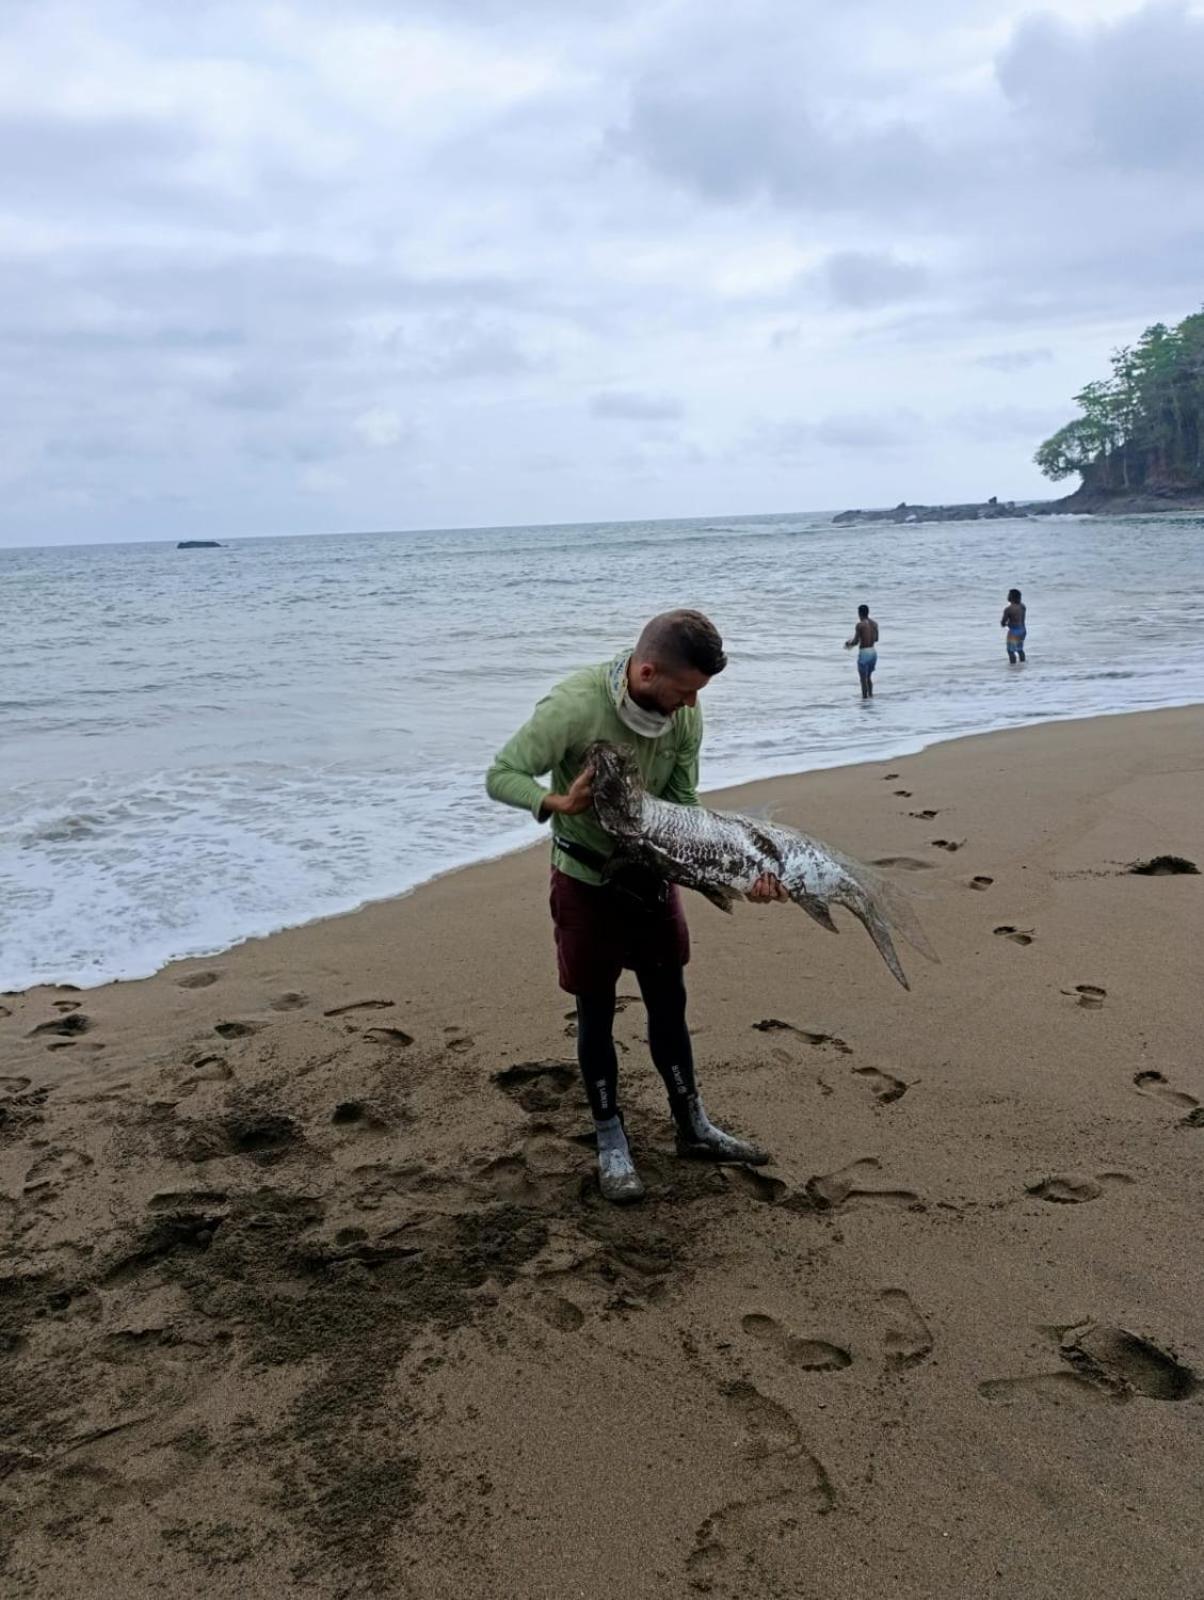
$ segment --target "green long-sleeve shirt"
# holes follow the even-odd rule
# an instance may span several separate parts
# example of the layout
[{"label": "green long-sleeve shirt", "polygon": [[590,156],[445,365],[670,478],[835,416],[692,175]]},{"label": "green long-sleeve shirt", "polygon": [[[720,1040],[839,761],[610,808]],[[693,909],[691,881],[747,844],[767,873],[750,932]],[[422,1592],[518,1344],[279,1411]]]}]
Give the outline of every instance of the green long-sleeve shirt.
[{"label": "green long-sleeve shirt", "polygon": [[[555,687],[536,707],[531,719],[503,746],[488,771],[485,788],[492,799],[530,811],[538,822],[544,797],[550,792],[565,793],[584,764],[584,751],[598,739],[632,748],[647,792],[684,805],[697,805],[699,757],[703,725],[700,707],[683,707],[673,715],[669,729],[656,739],[635,734],[620,720],[617,707],[625,684],[626,664],[632,652],[626,651],[612,661],[578,671]],[[575,841],[606,857],[613,851],[613,842],[591,810],[572,816],[552,815],[552,835]],[[562,852],[554,852],[555,865],[566,874],[593,885],[600,881],[600,873]],[[552,790],[538,780],[551,773]]]}]

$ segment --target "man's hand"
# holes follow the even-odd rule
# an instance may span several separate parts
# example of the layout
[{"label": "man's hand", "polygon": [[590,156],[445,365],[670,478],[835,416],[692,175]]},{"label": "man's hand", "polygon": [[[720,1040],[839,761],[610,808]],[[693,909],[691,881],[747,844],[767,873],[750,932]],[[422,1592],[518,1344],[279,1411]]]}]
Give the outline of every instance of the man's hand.
[{"label": "man's hand", "polygon": [[746,896],[749,901],[760,904],[766,904],[774,901],[787,902],[790,897],[780,880],[773,874],[765,873],[758,878]]},{"label": "man's hand", "polygon": [[549,814],[576,815],[589,810],[593,803],[592,789],[593,767],[586,766],[576,777],[565,794],[548,794],[543,801],[543,810]]}]

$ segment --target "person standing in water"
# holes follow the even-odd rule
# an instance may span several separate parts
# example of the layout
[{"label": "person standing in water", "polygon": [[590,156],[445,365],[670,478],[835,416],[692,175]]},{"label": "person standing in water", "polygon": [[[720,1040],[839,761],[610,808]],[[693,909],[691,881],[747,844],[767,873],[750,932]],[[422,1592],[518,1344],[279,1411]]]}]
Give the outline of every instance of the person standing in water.
[{"label": "person standing in water", "polygon": [[868,605],[863,604],[858,607],[858,620],[855,625],[853,637],[844,643],[846,649],[858,648],[857,666],[863,699],[873,698],[872,676],[877,664],[877,654],[876,647],[879,636],[878,624],[870,617]]},{"label": "person standing in water", "polygon": [[1014,665],[1018,662],[1026,662],[1025,646],[1026,634],[1026,607],[1022,602],[1020,589],[1012,588],[1008,593],[1008,602],[1004,609],[1000,625],[1007,629],[1005,641],[1009,662]]}]

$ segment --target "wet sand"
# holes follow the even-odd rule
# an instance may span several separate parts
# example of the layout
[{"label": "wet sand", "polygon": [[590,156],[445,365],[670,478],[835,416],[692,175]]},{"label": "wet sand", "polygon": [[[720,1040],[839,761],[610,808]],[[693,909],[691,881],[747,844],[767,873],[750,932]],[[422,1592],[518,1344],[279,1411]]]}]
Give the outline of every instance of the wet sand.
[{"label": "wet sand", "polygon": [[740,907],[732,920],[692,896],[691,1016],[710,1113],[772,1147],[771,1168],[711,1170],[676,1161],[636,1002],[617,1018],[628,1121],[650,1195],[642,1207],[615,1211],[596,1195],[568,1001],[554,986],[543,848],[455,874],[405,898],[170,968],[147,982],[0,996],[0,1589],[18,1596],[456,1596],[468,1600],[716,1596],[1184,1600],[1204,1594],[1204,1319],[1199,1240],[1204,1184],[1204,1060],[1200,1052],[1204,876],[1132,874],[1130,863],[1166,854],[1204,863],[1204,708],[993,733],[896,760],[729,790],[723,804],[760,805],[885,869],[909,894],[941,963],[903,951],[913,990],[897,986],[862,930],[845,916],[837,939],[788,907]]}]

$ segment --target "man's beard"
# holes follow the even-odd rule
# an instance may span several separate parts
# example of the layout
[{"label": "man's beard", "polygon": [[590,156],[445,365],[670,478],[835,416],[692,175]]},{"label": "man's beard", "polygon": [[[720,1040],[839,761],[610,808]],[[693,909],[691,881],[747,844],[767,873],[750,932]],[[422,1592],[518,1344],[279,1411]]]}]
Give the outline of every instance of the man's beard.
[{"label": "man's beard", "polygon": [[663,716],[671,716],[678,709],[677,705],[664,704],[659,696],[651,691],[636,691],[629,682],[627,692],[629,698],[639,707],[643,710]]}]

